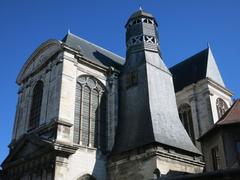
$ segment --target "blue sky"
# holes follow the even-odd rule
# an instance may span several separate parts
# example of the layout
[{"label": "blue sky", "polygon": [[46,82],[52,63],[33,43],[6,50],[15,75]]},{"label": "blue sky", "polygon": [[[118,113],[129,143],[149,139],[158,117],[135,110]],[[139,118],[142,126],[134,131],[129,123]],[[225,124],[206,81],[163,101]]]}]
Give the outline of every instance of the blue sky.
[{"label": "blue sky", "polygon": [[129,16],[141,6],[144,10],[153,14],[157,19],[159,26],[160,46],[165,62],[169,67],[194,54],[207,47],[207,43],[209,42],[226,85],[235,94],[234,98],[240,97],[239,59],[240,45],[240,0],[100,0],[90,0],[86,1],[74,0],[20,0],[0,0],[0,56],[1,60],[0,73],[0,82],[1,86],[0,101],[0,161],[1,163],[8,153],[7,145],[9,144],[11,136],[16,104],[18,87],[15,82],[17,76],[23,64],[35,49],[43,42],[51,38],[62,40],[69,28],[73,33],[120,55],[125,57],[125,31],[124,26]]}]

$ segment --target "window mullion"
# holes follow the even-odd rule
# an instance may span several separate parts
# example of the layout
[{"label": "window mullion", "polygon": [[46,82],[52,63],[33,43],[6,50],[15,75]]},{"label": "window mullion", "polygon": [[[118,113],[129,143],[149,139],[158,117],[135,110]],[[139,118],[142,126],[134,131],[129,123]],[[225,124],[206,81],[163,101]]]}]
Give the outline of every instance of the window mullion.
[{"label": "window mullion", "polygon": [[82,124],[83,118],[82,119],[83,115],[83,94],[84,86],[81,85],[81,89],[80,96],[81,97],[80,102],[80,112],[79,117],[80,115],[79,120],[80,120],[79,125],[79,139],[78,140],[80,145],[82,145],[82,141],[83,137],[82,138],[83,135],[82,130],[83,126],[82,128],[83,122]]},{"label": "window mullion", "polygon": [[100,106],[102,94],[103,93],[99,92],[98,97],[98,109],[97,120],[98,126],[97,124],[98,129],[97,134],[98,142],[97,147],[100,148],[101,148],[101,142],[100,144],[101,138],[101,136],[100,138],[101,134],[101,128],[100,130],[101,126],[100,128],[101,124],[101,116],[100,118],[101,110]]},{"label": "window mullion", "polygon": [[91,131],[92,121],[91,123],[92,117],[92,89],[90,90],[89,103],[89,115],[88,124],[89,122],[88,129],[88,144],[91,148],[92,147],[91,140],[92,140]]}]

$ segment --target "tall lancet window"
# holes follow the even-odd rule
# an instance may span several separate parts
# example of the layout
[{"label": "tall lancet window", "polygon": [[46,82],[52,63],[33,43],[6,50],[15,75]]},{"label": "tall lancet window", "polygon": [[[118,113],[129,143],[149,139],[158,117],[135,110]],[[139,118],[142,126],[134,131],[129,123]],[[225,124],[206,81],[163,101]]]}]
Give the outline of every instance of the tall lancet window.
[{"label": "tall lancet window", "polygon": [[75,108],[74,131],[74,135],[73,139],[74,143],[85,146],[103,149],[105,149],[106,143],[106,92],[104,87],[100,81],[95,78],[91,76],[80,76],[77,81],[76,89]]},{"label": "tall lancet window", "polygon": [[179,112],[179,116],[187,132],[194,143],[195,143],[195,139],[194,132],[193,123],[191,109],[190,105],[186,104],[182,104],[182,106],[181,104],[178,110]]},{"label": "tall lancet window", "polygon": [[223,114],[227,111],[228,107],[224,100],[220,98],[219,97],[216,101],[216,105],[218,114],[218,117],[221,118]]},{"label": "tall lancet window", "polygon": [[38,81],[34,88],[33,87],[32,100],[30,114],[28,127],[29,131],[31,129],[33,129],[39,126],[40,117],[41,111],[42,100],[43,92],[43,83],[42,81]]}]

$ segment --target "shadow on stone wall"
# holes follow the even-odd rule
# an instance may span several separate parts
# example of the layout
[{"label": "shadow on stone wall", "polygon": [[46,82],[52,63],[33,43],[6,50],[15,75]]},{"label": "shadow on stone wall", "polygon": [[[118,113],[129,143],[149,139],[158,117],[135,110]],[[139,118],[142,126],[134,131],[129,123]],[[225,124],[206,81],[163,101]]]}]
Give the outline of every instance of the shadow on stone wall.
[{"label": "shadow on stone wall", "polygon": [[93,176],[97,179],[107,179],[107,168],[106,170],[107,165],[106,162],[107,164],[107,159],[106,154],[104,154],[101,150],[97,150],[97,155],[95,164],[93,169],[92,176]]},{"label": "shadow on stone wall", "polygon": [[182,175],[176,176],[162,177],[158,179],[161,180],[240,180],[240,168],[235,168],[237,169],[230,169],[222,170],[211,172],[204,173],[192,175]]}]

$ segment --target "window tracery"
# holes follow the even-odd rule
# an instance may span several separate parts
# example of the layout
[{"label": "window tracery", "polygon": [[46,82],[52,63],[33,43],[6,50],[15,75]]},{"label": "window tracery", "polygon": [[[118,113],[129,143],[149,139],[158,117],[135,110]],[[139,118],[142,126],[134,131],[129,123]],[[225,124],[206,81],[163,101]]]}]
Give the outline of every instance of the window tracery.
[{"label": "window tracery", "polygon": [[179,115],[180,119],[182,122],[182,123],[190,137],[195,144],[195,138],[194,134],[193,121],[192,116],[191,109],[190,105],[186,104],[184,104],[180,106],[178,110],[179,111]]},{"label": "window tracery", "polygon": [[218,117],[221,118],[226,111],[227,111],[228,107],[226,103],[223,99],[219,98],[216,100],[216,106],[218,114]]},{"label": "window tracery", "polygon": [[74,140],[73,138],[74,143],[79,144],[85,146],[99,148],[104,149],[106,145],[106,94],[104,86],[95,78],[90,76],[79,76],[76,87],[75,111],[74,128]]}]

